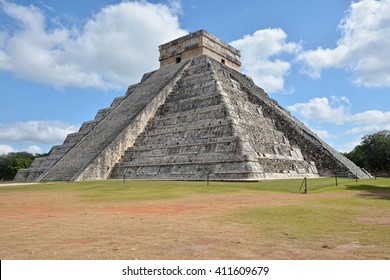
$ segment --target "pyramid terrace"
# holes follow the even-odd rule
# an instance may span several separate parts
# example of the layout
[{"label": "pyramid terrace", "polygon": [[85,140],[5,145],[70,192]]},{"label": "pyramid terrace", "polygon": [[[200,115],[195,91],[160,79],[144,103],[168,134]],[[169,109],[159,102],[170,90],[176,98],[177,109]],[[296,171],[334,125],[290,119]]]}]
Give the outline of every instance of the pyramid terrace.
[{"label": "pyramid terrace", "polygon": [[140,82],[130,86],[125,94],[114,99],[110,107],[98,111],[94,119],[83,123],[78,132],[67,135],[63,144],[52,147],[48,156],[35,159],[30,169],[20,169],[14,180],[23,181],[72,181],[118,179],[179,180],[203,180],[208,177],[212,180],[230,180],[256,181],[269,179],[331,176],[338,171],[362,178],[371,176],[335,150],[271,98],[247,76],[240,73],[240,52],[207,32],[200,30],[160,46],[160,69],[144,74]]}]

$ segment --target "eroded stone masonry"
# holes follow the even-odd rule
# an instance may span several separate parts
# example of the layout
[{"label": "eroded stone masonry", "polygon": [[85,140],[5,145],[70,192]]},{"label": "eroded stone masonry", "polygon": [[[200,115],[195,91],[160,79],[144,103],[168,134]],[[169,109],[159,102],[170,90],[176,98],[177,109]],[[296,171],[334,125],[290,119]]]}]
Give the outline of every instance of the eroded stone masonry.
[{"label": "eroded stone masonry", "polygon": [[73,181],[88,180],[123,179],[201,180],[208,176],[212,180],[249,180],[256,181],[265,179],[330,176],[341,171],[364,179],[370,176],[323,141],[271,98],[248,77],[240,73],[240,52],[203,30],[201,30],[160,46],[160,69],[144,75],[140,83],[130,86],[125,95],[115,99],[109,108],[100,110],[94,120],[85,122],[77,133],[69,134],[63,144],[52,148],[48,156],[36,159],[30,169],[20,170],[14,180],[41,181],[68,180]]}]

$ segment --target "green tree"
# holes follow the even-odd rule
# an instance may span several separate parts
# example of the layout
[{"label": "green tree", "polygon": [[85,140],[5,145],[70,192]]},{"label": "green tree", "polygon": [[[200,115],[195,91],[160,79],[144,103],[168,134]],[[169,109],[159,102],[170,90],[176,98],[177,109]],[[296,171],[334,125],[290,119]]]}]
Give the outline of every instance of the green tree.
[{"label": "green tree", "polygon": [[31,166],[33,160],[29,158],[16,158],[8,168],[8,177],[15,177],[16,174],[19,169],[23,169],[28,168]]},{"label": "green tree", "polygon": [[366,167],[374,172],[378,172],[387,173],[390,171],[390,131],[386,130],[370,135],[363,136],[362,147],[365,156]]},{"label": "green tree", "polygon": [[19,152],[15,153],[10,153],[6,155],[0,155],[0,181],[1,179],[8,180],[12,180],[15,176],[18,170],[22,168],[28,168],[30,167],[32,162],[36,156],[26,152]]},{"label": "green tree", "polygon": [[367,167],[365,160],[366,160],[366,157],[362,147],[362,145],[358,145],[349,153],[344,154],[344,155],[360,167],[365,168]]},{"label": "green tree", "polygon": [[364,168],[374,173],[383,173],[390,174],[390,130],[384,130],[373,134],[364,136],[360,145],[356,146],[350,153],[344,154],[352,161],[359,166]]}]

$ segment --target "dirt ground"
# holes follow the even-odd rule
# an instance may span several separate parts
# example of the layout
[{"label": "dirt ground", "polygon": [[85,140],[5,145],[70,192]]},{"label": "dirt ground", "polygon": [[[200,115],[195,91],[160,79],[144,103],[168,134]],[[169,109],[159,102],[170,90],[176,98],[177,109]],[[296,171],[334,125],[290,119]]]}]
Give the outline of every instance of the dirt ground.
[{"label": "dirt ground", "polygon": [[[356,259],[358,251],[361,259],[371,257],[373,249],[376,253],[373,258],[385,258],[388,251],[381,252],[374,248],[364,246],[353,239],[339,246],[329,246],[320,241],[306,244],[301,240],[284,238],[276,243],[277,237],[264,235],[251,225],[232,220],[230,216],[235,210],[259,207],[269,207],[289,205],[297,205],[304,200],[314,200],[329,197],[350,196],[354,193],[330,193],[309,195],[263,192],[257,196],[250,192],[215,194],[196,194],[190,197],[141,201],[115,202],[97,202],[85,201],[73,193],[40,191],[22,195],[18,192],[2,193],[0,197],[0,259],[185,259]],[[390,218],[385,218],[375,221],[362,218],[362,223],[384,223],[390,227]]]}]

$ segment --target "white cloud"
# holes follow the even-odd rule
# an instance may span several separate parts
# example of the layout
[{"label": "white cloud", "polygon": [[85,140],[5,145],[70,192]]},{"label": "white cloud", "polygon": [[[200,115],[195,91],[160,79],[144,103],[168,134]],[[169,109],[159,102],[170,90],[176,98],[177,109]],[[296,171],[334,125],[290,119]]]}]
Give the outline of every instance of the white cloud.
[{"label": "white cloud", "polygon": [[16,151],[12,146],[8,145],[0,144],[0,155],[5,154],[11,153],[12,152],[16,152]]},{"label": "white cloud", "polygon": [[390,130],[390,112],[385,112],[377,110],[371,110],[367,111],[354,114],[349,116],[347,121],[356,126],[345,132],[349,135],[358,134],[371,134],[377,132],[381,130]]},{"label": "white cloud", "polygon": [[32,146],[28,146],[25,150],[25,151],[30,153],[33,154],[42,154],[43,152],[42,148],[36,145],[30,145]]},{"label": "white cloud", "polygon": [[385,112],[377,110],[370,110],[364,112],[358,113],[352,116],[351,117],[351,121],[359,123],[371,124],[374,123],[380,125],[386,125],[386,124],[390,125],[390,112]]},{"label": "white cloud", "polygon": [[359,136],[359,137],[352,141],[350,141],[346,143],[339,145],[338,144],[337,150],[340,152],[349,152],[353,150],[356,146],[361,144],[361,136]]},{"label": "white cloud", "polygon": [[0,69],[8,71],[21,78],[47,83],[57,87],[72,86],[82,87],[113,88],[125,85],[138,80],[142,74],[158,67],[158,45],[187,33],[180,28],[177,15],[181,8],[179,1],[171,1],[170,5],[152,4],[145,1],[135,2],[123,2],[113,5],[106,6],[93,16],[81,27],[68,28],[58,24],[52,24],[43,11],[33,6],[23,6],[1,0],[0,6],[8,17],[18,23],[18,27],[11,30],[2,31],[0,35]]},{"label": "white cloud", "polygon": [[[61,143],[69,133],[77,131],[79,127],[75,125],[70,124],[59,121],[28,121],[24,122],[19,122],[11,124],[5,124],[7,125],[0,124],[0,141],[6,142],[17,143],[48,144],[57,143]],[[30,146],[31,150],[36,149],[36,146]]]},{"label": "white cloud", "polygon": [[251,35],[246,35],[241,39],[231,42],[230,44],[241,51],[242,71],[252,77],[257,84],[268,92],[280,91],[284,89],[284,77],[289,71],[291,66],[289,62],[285,61],[281,56],[285,54],[294,54],[300,50],[301,46],[297,43],[286,42],[287,36],[285,32],[281,29],[264,29],[262,30],[258,30]]},{"label": "white cloud", "polygon": [[331,100],[325,97],[319,98],[314,98],[305,103],[298,103],[288,107],[289,110],[301,116],[306,121],[322,123],[327,123],[341,125],[348,125],[353,127],[344,130],[344,135],[361,135],[374,133],[378,131],[386,129],[390,130],[390,112],[385,112],[377,110],[371,110],[353,114],[351,112],[351,108],[350,101],[345,97],[338,97],[332,96]]},{"label": "white cloud", "polygon": [[0,144],[0,155],[5,154],[16,152],[22,152],[20,151],[27,152],[33,154],[42,154],[43,152],[42,148],[36,145],[33,145],[22,148],[17,149],[10,145],[2,144]]},{"label": "white cloud", "polygon": [[338,98],[332,95],[330,102],[326,97],[318,98],[320,97],[314,98],[305,103],[298,103],[288,107],[288,111],[289,110],[300,115],[307,120],[314,120],[318,122],[325,122],[337,124],[342,124],[349,120],[348,119],[350,115],[350,104],[349,100],[345,97]]},{"label": "white cloud", "polygon": [[353,2],[339,26],[341,33],[341,38],[337,41],[337,46],[333,49],[328,48],[324,49],[320,47],[316,50],[304,51],[299,54],[298,59],[305,64],[304,71],[313,78],[319,78],[322,70],[330,68],[336,68],[345,69],[352,73],[354,83],[368,87],[390,87],[390,54],[389,50],[390,48],[390,0],[362,0],[357,2]]},{"label": "white cloud", "polygon": [[[384,124],[374,124],[358,126],[354,127],[350,129],[345,132],[346,135],[363,135],[370,134],[383,130],[390,130],[390,124],[388,123]],[[389,122],[390,120],[390,119],[388,120]]]},{"label": "white cloud", "polygon": [[332,135],[331,136],[327,130],[319,129],[310,129],[315,133],[321,138],[333,138]]},{"label": "white cloud", "polygon": [[181,0],[168,0],[168,4],[171,11],[175,14],[182,14],[183,12],[182,4]]}]

